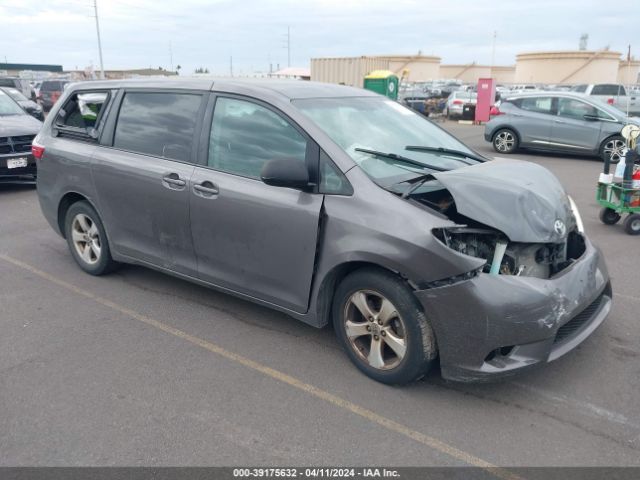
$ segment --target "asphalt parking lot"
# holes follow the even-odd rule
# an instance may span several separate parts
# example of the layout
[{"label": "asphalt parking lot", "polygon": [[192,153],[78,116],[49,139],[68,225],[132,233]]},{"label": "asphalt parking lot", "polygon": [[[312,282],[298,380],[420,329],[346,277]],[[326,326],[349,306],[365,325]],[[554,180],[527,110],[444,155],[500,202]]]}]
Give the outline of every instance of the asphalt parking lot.
[{"label": "asphalt parking lot", "polygon": [[[605,253],[614,285],[614,307],[608,321],[574,352],[549,365],[510,381],[496,384],[466,385],[443,382],[435,370],[425,379],[402,389],[378,384],[359,373],[338,347],[331,329],[316,330],[276,312],[140,267],[128,266],[102,279],[88,276],[75,266],[64,240],[56,235],[42,217],[34,187],[0,185],[0,466],[149,465],[371,465],[394,466],[450,465],[503,466],[640,466],[640,273],[639,238],[626,235],[620,225],[609,227],[600,224],[594,186],[602,164],[596,159],[520,154],[516,156],[553,170],[579,205],[588,235]],[[480,153],[495,155],[482,138],[483,127],[447,123],[445,127]]]}]

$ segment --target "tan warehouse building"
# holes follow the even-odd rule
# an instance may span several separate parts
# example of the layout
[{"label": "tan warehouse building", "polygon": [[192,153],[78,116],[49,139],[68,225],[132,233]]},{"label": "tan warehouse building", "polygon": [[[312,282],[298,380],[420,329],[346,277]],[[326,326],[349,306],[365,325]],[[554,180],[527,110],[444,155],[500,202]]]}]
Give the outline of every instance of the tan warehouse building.
[{"label": "tan warehouse building", "polygon": [[362,87],[364,76],[374,70],[391,70],[399,76],[406,72],[408,81],[424,81],[440,79],[455,79],[473,84],[480,78],[495,78],[499,84],[515,84],[534,83],[557,84],[598,83],[637,83],[640,72],[640,61],[632,60],[630,68],[619,52],[601,50],[591,51],[532,52],[516,55],[516,65],[500,66],[481,65],[475,63],[465,64],[441,64],[441,58],[436,56],[412,55],[392,55],[311,59],[311,80]]}]

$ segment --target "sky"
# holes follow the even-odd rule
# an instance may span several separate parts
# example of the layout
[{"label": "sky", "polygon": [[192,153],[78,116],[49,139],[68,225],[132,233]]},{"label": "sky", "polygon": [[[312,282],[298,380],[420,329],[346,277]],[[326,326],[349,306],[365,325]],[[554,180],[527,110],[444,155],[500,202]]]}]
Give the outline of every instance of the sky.
[{"label": "sky", "polygon": [[[609,2],[598,0],[495,0],[482,2],[477,0],[305,0],[97,0],[105,69],[156,68],[174,69],[180,64],[182,74],[189,74],[199,67],[208,68],[213,74],[229,75],[232,57],[234,75],[244,75],[287,66],[287,27],[290,31],[291,66],[309,67],[310,58],[388,54],[421,54],[441,56],[443,63],[491,63],[495,31],[495,64],[513,65],[516,54],[529,51],[578,49],[580,35],[588,33],[588,49],[608,48],[625,54],[630,43],[634,57],[640,57],[640,0]],[[99,66],[99,61],[93,0],[0,0],[0,62],[62,64],[65,69],[83,69],[90,65]]]}]

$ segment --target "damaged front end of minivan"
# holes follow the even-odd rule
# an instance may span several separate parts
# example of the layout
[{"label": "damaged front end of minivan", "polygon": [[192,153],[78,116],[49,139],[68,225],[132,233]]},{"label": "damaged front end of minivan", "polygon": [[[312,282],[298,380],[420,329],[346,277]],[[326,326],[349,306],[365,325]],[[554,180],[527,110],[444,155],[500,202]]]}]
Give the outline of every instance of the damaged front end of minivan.
[{"label": "damaged front end of minivan", "polygon": [[461,169],[432,174],[427,186],[408,197],[409,201],[435,211],[453,222],[454,226],[434,228],[432,235],[451,251],[485,261],[481,267],[467,274],[425,283],[416,293],[433,325],[440,348],[442,373],[445,378],[463,381],[475,381],[510,375],[522,369],[554,360],[572,349],[588,337],[602,322],[610,310],[612,294],[607,270],[599,250],[591,244],[583,232],[582,223],[577,209],[556,178],[542,166],[520,161],[493,161]]}]

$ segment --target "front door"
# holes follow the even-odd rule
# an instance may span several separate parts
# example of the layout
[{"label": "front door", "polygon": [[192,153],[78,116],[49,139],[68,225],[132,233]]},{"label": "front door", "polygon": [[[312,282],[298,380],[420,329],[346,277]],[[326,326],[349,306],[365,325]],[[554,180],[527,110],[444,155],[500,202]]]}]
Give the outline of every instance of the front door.
[{"label": "front door", "polygon": [[319,218],[323,195],[286,188],[268,186],[260,180],[261,169],[268,160],[280,158],[293,158],[308,164],[317,153],[311,140],[285,117],[264,104],[239,98],[217,97],[211,127],[206,165],[196,167],[192,180],[191,199],[191,227],[200,278],[225,288],[302,313],[306,312],[312,279],[318,232]]},{"label": "front door", "polygon": [[102,216],[113,248],[121,254],[181,273],[196,276],[197,272],[189,221],[190,182],[194,170],[193,147],[197,123],[204,95],[190,93],[126,91],[120,107],[112,145],[98,146],[95,152],[92,171]]},{"label": "front door", "polygon": [[589,154],[597,150],[601,127],[601,122],[598,118],[598,110],[590,104],[577,99],[560,97],[558,101],[557,115],[553,123],[550,141],[554,149],[566,150],[568,152]]}]

